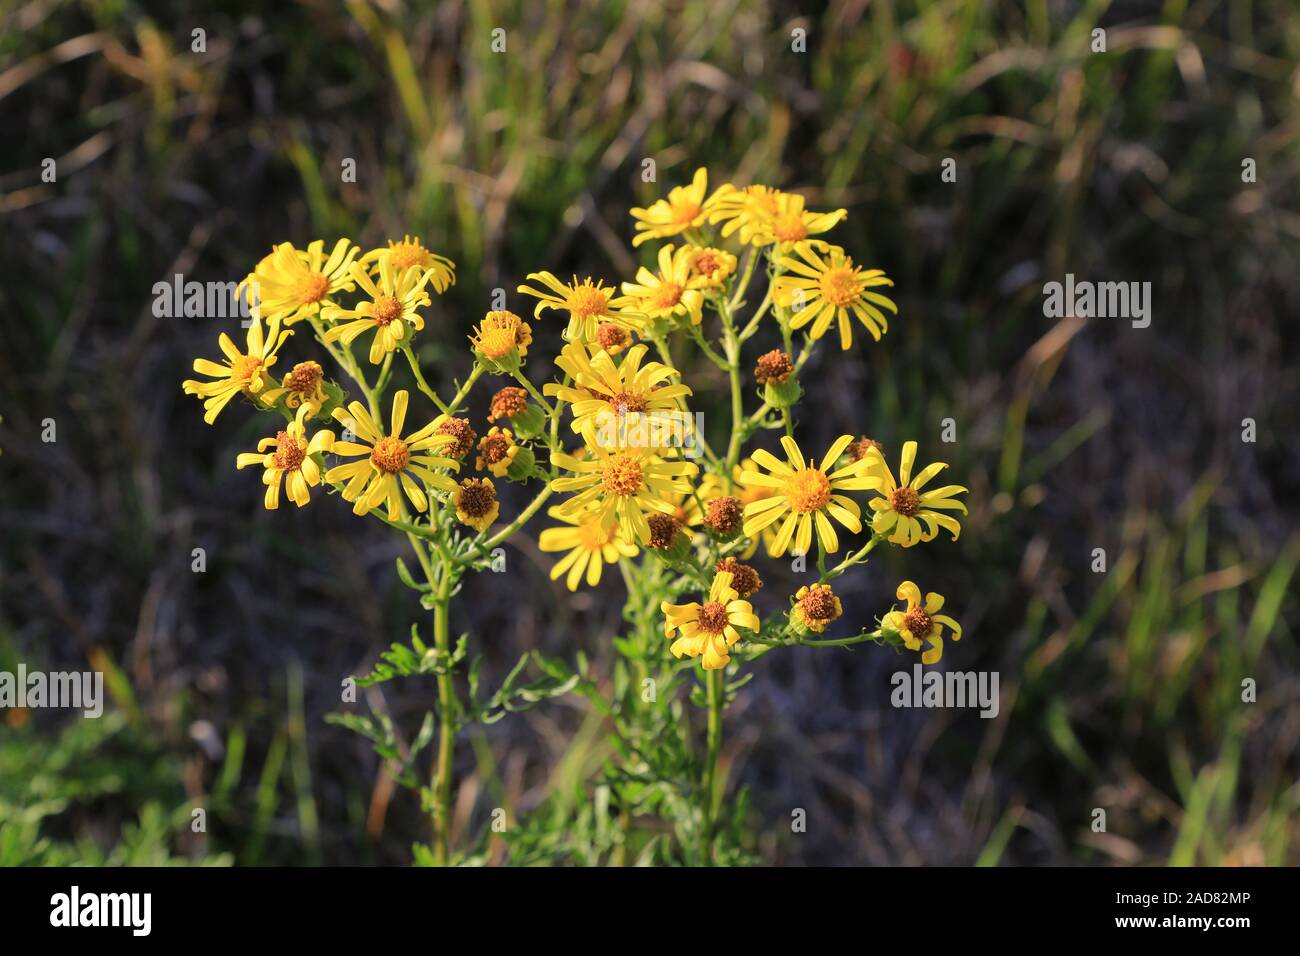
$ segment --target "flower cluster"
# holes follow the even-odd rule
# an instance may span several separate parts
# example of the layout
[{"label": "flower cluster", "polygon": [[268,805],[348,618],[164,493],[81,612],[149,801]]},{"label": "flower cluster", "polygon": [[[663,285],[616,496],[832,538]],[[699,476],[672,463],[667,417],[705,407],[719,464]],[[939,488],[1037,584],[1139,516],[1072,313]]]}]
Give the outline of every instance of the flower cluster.
[{"label": "flower cluster", "polygon": [[[532,273],[518,291],[538,298],[535,315],[554,309],[567,317],[564,348],[556,361],[564,380],[544,385],[545,395],[568,407],[580,447],[551,456],[560,471],[550,488],[570,496],[549,513],[571,526],[544,532],[544,547],[572,549],[552,571],[572,588],[600,580],[600,565],[633,557],[639,548],[682,572],[710,597],[704,604],[661,601],[674,654],[700,658],[704,669],[724,668],[746,629],[758,640],[807,641],[844,613],[830,583],[882,541],[905,548],[933,540],[941,529],[959,537],[962,486],[928,487],[944,463],[915,468],[916,441],[905,441],[897,473],[887,464],[880,444],[863,436],[842,435],[818,456],[807,456],[794,436],[789,408],[803,396],[797,375],[824,335],[834,327],[842,350],[851,348],[855,323],[880,342],[899,307],[879,290],[893,284],[881,269],[860,267],[842,249],[821,237],[847,218],[846,210],[810,211],[804,197],[765,186],[723,184],[710,193],[707,170],[699,169],[690,183],[632,213],[635,247],[662,240],[651,261],[617,292],[605,280],[587,275],[564,283],[549,272]],[[727,450],[717,453],[689,427],[669,433],[684,444],[627,439],[626,423],[653,418],[690,422],[687,401],[693,394],[670,357],[673,338],[691,339],[732,378],[734,419]],[[793,595],[784,625],[763,626],[746,602],[733,619],[722,613],[762,584],[757,571],[736,561],[752,559],[761,546],[769,559],[818,553],[820,580]],[[781,346],[760,354],[751,374],[764,403],[754,414],[744,414],[740,347],[766,327],[779,334]],[[927,664],[938,659],[936,636],[901,627],[891,611],[862,637],[921,651]],[[769,280],[761,306],[744,322],[736,313],[761,262]],[[744,442],[763,428],[785,426],[777,454],[760,446],[746,453]],[[825,557],[840,553],[847,536],[871,535],[834,568],[825,567]],[[804,340],[796,358],[796,333]]]},{"label": "flower cluster", "polygon": [[[435,613],[433,648],[414,638],[414,656],[393,655],[399,666],[422,660],[439,674],[440,751],[436,765],[443,774],[459,716],[467,712],[447,674],[455,662],[446,609],[464,573],[482,569],[538,513],[555,523],[540,532],[536,547],[559,556],[549,571],[570,590],[601,585],[606,567],[616,566],[630,594],[624,618],[645,647],[626,637],[615,644],[641,667],[658,657],[666,668],[700,667],[707,687],[711,761],[727,693],[722,671],[779,647],[879,643],[919,654],[926,665],[940,661],[945,630],[959,640],[961,627],[942,613],[943,597],[903,581],[895,593],[904,604],[844,638],[828,636],[832,625],[862,615],[834,593],[834,582],[883,544],[906,549],[960,532],[965,487],[932,484],[946,464],[917,465],[917,442],[904,440],[895,472],[878,441],[846,432],[810,455],[796,438],[792,408],[804,397],[799,375],[832,327],[843,351],[852,347],[855,324],[880,343],[899,307],[880,290],[894,284],[880,268],[864,268],[824,237],[848,218],[847,210],[810,211],[804,197],[762,185],[720,185],[710,193],[707,172],[700,168],[689,183],[632,212],[635,247],[661,243],[629,282],[532,271],[516,289],[534,308],[496,306],[467,328],[472,370],[447,399],[429,385],[417,351],[434,301],[455,283],[455,264],[410,235],[367,250],[347,240],[276,245],[239,284],[252,315],[242,348],[224,331],[218,337],[219,359],[198,358],[183,390],[201,399],[209,425],[234,399],[277,422],[235,465],[262,467],[265,508],[278,509],[282,493],[302,508],[319,489],[404,534],[426,579],[418,582],[400,560],[399,575]],[[723,371],[730,388],[730,427],[705,429],[690,405],[697,397],[676,359],[687,351]],[[756,563],[791,559],[794,572],[813,577],[764,617],[764,569]],[[550,382],[527,376],[534,328],[554,322],[563,339]],[[305,329],[320,348],[279,377],[272,373],[289,341]],[[449,790],[437,781],[434,789],[435,859],[445,860]],[[471,392],[483,376],[498,378],[479,429],[466,412]],[[534,486],[532,500],[503,517],[502,482]]]}]

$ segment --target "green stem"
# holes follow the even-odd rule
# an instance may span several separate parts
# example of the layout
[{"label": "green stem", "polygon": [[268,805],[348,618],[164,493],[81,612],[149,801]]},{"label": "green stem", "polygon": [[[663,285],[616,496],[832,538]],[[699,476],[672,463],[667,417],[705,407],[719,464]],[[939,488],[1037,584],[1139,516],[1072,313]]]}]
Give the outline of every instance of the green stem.
[{"label": "green stem", "polygon": [[[438,675],[437,681],[439,724],[439,746],[432,781],[433,803],[433,855],[436,865],[445,866],[449,863],[449,830],[455,733],[455,694],[452,676],[449,671]],[[442,565],[434,601],[434,633],[435,647],[445,659],[449,659],[451,652],[449,624],[449,607],[453,570],[440,546]]]},{"label": "green stem", "polygon": [[712,865],[716,808],[717,766],[721,748],[723,728],[722,719],[724,669],[706,671],[706,685],[708,704],[707,739],[707,751],[702,791],[703,805],[703,819],[702,844],[705,865]]},{"label": "green stem", "polygon": [[540,394],[532,383],[519,370],[515,370],[512,375],[525,389],[528,393],[539,405],[544,411],[548,417],[555,417],[556,411],[548,401]]},{"label": "green stem", "polygon": [[455,404],[451,407],[444,403],[432,388],[427,383],[420,369],[419,364],[409,343],[403,343],[402,350],[414,375],[418,389],[436,405],[443,414],[450,415]]},{"label": "green stem", "polygon": [[861,562],[885,538],[884,534],[874,533],[872,537],[862,548],[846,557],[842,562],[831,569],[822,573],[820,580],[823,584],[843,574],[851,567]]}]

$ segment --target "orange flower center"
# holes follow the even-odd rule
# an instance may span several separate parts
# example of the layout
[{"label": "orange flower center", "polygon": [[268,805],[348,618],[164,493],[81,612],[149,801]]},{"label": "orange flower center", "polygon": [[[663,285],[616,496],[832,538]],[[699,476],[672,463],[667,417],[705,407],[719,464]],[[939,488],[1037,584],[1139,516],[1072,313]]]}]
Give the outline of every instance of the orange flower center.
[{"label": "orange flower center", "polygon": [[829,502],[831,495],[831,484],[826,474],[819,469],[807,469],[795,473],[787,480],[785,492],[794,511],[804,514],[819,510]]},{"label": "orange flower center", "polygon": [[418,243],[403,242],[390,246],[391,263],[399,272],[416,265],[425,265],[428,260],[428,252]]},{"label": "orange flower center", "polygon": [[612,354],[626,347],[630,341],[630,337],[627,331],[621,327],[612,323],[602,323],[597,328],[596,337],[597,343],[604,349]]},{"label": "orange flower center", "polygon": [[568,296],[567,307],[574,317],[584,319],[605,314],[608,308],[609,300],[608,294],[593,286],[585,285],[574,289]]},{"label": "orange flower center", "polygon": [[306,457],[306,445],[286,431],[279,431],[276,437],[276,450],[274,456],[274,466],[289,471],[297,470]]},{"label": "orange flower center", "polygon": [[512,443],[504,434],[499,434],[486,436],[480,446],[481,453],[485,462],[490,465],[498,463],[506,458]]},{"label": "orange flower center", "polygon": [[715,253],[711,251],[705,251],[698,254],[693,261],[693,267],[696,272],[702,275],[711,277],[722,265],[721,261]]},{"label": "orange flower center", "polygon": [[857,276],[857,270],[849,266],[839,266],[825,270],[819,280],[820,293],[825,300],[838,307],[846,306],[857,298],[861,290],[860,282]]},{"label": "orange flower center", "polygon": [[480,329],[476,344],[480,352],[489,359],[496,360],[500,359],[515,351],[517,346],[515,328],[494,323],[490,325],[485,322]]},{"label": "orange flower center", "polygon": [[635,458],[619,456],[611,458],[605,466],[603,474],[603,486],[611,494],[624,497],[634,495],[643,488],[643,473],[639,463]]},{"label": "orange flower center", "polygon": [[920,507],[920,500],[917,492],[910,487],[903,486],[895,489],[890,495],[889,501],[891,509],[898,514],[910,518],[915,517]]},{"label": "orange flower center", "polygon": [[799,600],[800,607],[806,619],[813,621],[830,621],[837,617],[836,606],[836,599],[831,588],[826,585],[812,585]]},{"label": "orange flower center", "polygon": [[382,328],[401,318],[403,311],[401,302],[394,296],[381,296],[373,302],[371,309],[371,315],[378,326]]},{"label": "orange flower center", "polygon": [[715,601],[711,601],[704,604],[700,610],[698,620],[701,629],[711,634],[717,634],[722,633],[728,623],[727,611],[725,605]]},{"label": "orange flower center", "polygon": [[929,634],[932,626],[932,620],[929,614],[921,607],[915,607],[908,611],[904,618],[904,626],[915,638],[922,638]]},{"label": "orange flower center", "polygon": [[795,242],[806,238],[808,234],[807,227],[802,218],[798,216],[789,216],[778,220],[773,225],[773,234],[778,241],[785,242]]},{"label": "orange flower center", "polygon": [[701,205],[691,200],[680,200],[670,203],[670,212],[672,224],[685,227],[690,225],[700,213]]},{"label": "orange flower center", "polygon": [[330,282],[324,274],[316,272],[308,272],[299,282],[296,289],[296,296],[300,304],[307,305],[316,303],[323,299],[327,293]]},{"label": "orange flower center", "polygon": [[670,281],[664,281],[654,292],[650,299],[650,307],[656,309],[665,309],[674,307],[679,303],[684,290],[682,286]]},{"label": "orange flower center", "polygon": [[495,490],[493,486],[479,479],[466,479],[462,484],[457,501],[458,508],[466,515],[473,519],[482,518],[490,513],[497,500]]},{"label": "orange flower center", "polygon": [[262,366],[263,362],[259,357],[250,355],[242,355],[231,362],[232,377],[234,381],[246,384],[250,382]]},{"label": "orange flower center", "polygon": [[609,397],[608,402],[611,409],[618,415],[625,415],[629,413],[639,413],[647,411],[648,404],[644,396],[637,392],[623,391]]},{"label": "orange flower center", "polygon": [[286,378],[284,385],[292,392],[305,395],[313,392],[323,378],[323,369],[319,364],[313,361],[296,364]]},{"label": "orange flower center", "polygon": [[394,474],[403,470],[408,466],[410,459],[410,453],[406,444],[398,438],[392,436],[383,438],[373,446],[370,461],[384,474]]}]

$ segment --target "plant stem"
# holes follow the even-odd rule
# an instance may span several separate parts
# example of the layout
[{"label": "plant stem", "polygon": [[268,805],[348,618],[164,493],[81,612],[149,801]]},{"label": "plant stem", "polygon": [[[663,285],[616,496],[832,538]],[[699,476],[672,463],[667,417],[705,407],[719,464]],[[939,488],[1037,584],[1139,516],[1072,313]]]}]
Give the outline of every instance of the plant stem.
[{"label": "plant stem", "polygon": [[407,342],[402,345],[402,350],[412,371],[419,389],[426,397],[430,398],[443,414],[452,415],[451,408],[443,402],[433,389],[428,385],[421,371],[413,350]]},{"label": "plant stem", "polygon": [[528,393],[538,404],[546,414],[548,418],[554,417],[556,413],[555,409],[551,405],[537,390],[535,386],[519,370],[515,370],[512,375],[525,389]]},{"label": "plant stem", "polygon": [[722,741],[723,669],[705,671],[708,708],[707,735],[707,751],[702,792],[703,802],[703,820],[702,841],[705,865],[712,865],[716,807],[718,802],[715,798],[717,767]]},{"label": "plant stem", "polygon": [[[449,671],[438,675],[439,746],[432,782],[433,854],[436,865],[447,866],[449,861],[449,829],[455,732],[455,701],[452,675]],[[445,556],[440,554],[442,565],[435,600],[434,633],[435,647],[447,660],[450,656],[449,603],[453,571]]]}]

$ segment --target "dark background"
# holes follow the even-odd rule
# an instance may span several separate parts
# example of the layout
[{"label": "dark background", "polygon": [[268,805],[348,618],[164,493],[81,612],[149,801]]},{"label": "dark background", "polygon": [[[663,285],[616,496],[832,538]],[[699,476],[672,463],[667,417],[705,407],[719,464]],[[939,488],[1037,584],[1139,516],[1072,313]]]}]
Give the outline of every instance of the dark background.
[{"label": "dark background", "polygon": [[[806,375],[797,436],[817,448],[843,432],[868,433],[896,454],[910,436],[971,490],[962,540],[880,555],[839,588],[854,626],[885,609],[902,577],[943,592],[967,632],[944,666],[1001,672],[1000,718],[890,708],[888,675],[908,660],[881,649],[768,654],[728,717],[725,761],[733,782],[753,786],[753,826],[762,858],[778,863],[1296,863],[1300,686],[1296,637],[1296,317],[1300,299],[1300,15],[1291,1],[1138,3],[671,3],[27,3],[0,5],[0,530],[0,668],[104,669],[115,705],[100,722],[8,710],[0,723],[0,863],[211,861],[255,864],[405,862],[428,825],[409,793],[392,794],[367,744],[322,718],[339,707],[339,684],[424,618],[391,570],[401,542],[330,500],[267,514],[258,481],[232,464],[262,433],[233,407],[210,429],[180,385],[194,356],[213,354],[221,321],[154,317],[152,286],[178,272],[197,281],[240,279],[275,242],[349,237],[368,247],[410,232],[457,262],[457,285],[428,309],[420,356],[435,388],[470,369],[463,338],[500,286],[517,312],[531,305],[513,287],[534,269],[626,280],[636,270],[628,206],[646,205],[704,165],[717,182],[768,182],[851,214],[830,238],[893,277],[902,315],[879,346],[860,334],[848,355],[824,347]],[[568,699],[472,733],[458,749],[457,840],[479,831],[495,805],[517,816],[573,798],[605,756],[597,721]],[[471,631],[496,680],[530,647],[569,658],[581,647],[605,667],[620,624],[621,582],[573,595],[548,582],[534,524],[508,551],[509,574],[471,580],[453,610],[453,628]],[[1041,286],[1068,273],[1096,281],[1151,281],[1153,324],[1044,318]],[[383,685],[365,696],[410,738],[434,696],[432,680]],[[712,427],[723,424],[726,384],[706,361],[683,368]],[[542,382],[558,345],[558,319],[537,323],[529,374]],[[796,584],[780,563],[759,561],[768,609]],[[208,833],[190,833],[190,806],[208,810]],[[472,408],[479,432],[491,389],[477,388]],[[791,809],[807,809],[808,832],[789,833]],[[659,183],[640,182],[642,158],[655,158]],[[770,331],[749,342],[748,358],[778,341]],[[281,363],[306,357],[307,342],[292,340]],[[57,183],[40,181],[43,158],[57,159]],[[943,158],[957,159],[957,183],[940,181]],[[1093,548],[1106,549],[1107,574],[1091,573]],[[343,159],[356,159],[357,182],[339,182]],[[495,27],[507,30],[507,53],[490,52]],[[192,548],[206,549],[207,572],[191,572]],[[1257,681],[1258,702],[1241,702],[1242,679]],[[207,53],[190,52],[193,29],[206,30]],[[1108,52],[1090,53],[1091,31],[1101,26]],[[1107,810],[1107,833],[1092,832],[1093,808]],[[794,29],[807,30],[807,53],[790,51]],[[957,442],[940,442],[943,418],[955,420]],[[1242,183],[1243,159],[1255,160],[1258,182]]]}]

